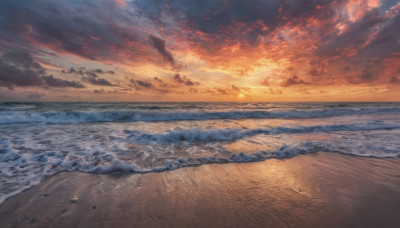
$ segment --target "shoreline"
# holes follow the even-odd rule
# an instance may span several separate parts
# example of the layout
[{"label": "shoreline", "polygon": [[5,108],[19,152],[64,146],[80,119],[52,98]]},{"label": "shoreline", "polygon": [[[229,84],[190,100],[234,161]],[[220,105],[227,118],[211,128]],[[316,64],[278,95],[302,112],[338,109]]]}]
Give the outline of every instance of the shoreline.
[{"label": "shoreline", "polygon": [[8,199],[0,205],[0,227],[48,226],[81,227],[110,227],[115,226],[156,227],[162,226],[187,227],[203,227],[207,226],[230,227],[244,226],[253,227],[265,226],[280,227],[307,227],[370,226],[393,227],[400,223],[397,213],[400,209],[400,158],[368,158],[332,153],[320,153],[306,154],[287,159],[269,159],[261,162],[214,164],[186,167],[168,171],[133,174],[94,174],[78,172],[63,172],[56,174],[37,185]]}]

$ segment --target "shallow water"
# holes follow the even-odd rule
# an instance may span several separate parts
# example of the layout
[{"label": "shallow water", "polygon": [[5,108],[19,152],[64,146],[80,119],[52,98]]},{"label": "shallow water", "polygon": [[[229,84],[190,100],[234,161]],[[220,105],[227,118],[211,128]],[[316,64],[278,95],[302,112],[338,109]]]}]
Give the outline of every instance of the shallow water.
[{"label": "shallow water", "polygon": [[188,166],[213,163],[260,161],[270,158],[287,158],[302,154],[320,151],[349,154],[358,156],[388,158],[400,157],[400,103],[0,103],[0,202],[11,196],[39,183],[47,177],[61,171],[72,171],[76,170],[95,173],[105,173],[118,171],[135,172],[163,171]]}]

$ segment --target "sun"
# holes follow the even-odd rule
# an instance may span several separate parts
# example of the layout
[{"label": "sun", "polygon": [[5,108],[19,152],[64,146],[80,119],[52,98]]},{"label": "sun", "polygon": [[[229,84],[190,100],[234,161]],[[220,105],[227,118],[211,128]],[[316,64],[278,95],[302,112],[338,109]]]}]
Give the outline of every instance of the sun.
[{"label": "sun", "polygon": [[244,98],[244,94],[240,93],[239,95],[238,93],[238,97],[239,99]]}]

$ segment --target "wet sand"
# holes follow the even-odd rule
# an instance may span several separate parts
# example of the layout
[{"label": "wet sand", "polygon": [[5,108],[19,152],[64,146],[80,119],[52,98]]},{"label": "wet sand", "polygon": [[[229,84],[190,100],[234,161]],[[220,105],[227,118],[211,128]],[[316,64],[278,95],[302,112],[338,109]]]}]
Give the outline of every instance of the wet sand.
[{"label": "wet sand", "polygon": [[44,181],[39,185],[5,201],[0,207],[0,227],[400,227],[400,159],[388,159],[366,158],[330,153],[316,153],[314,154],[300,155],[290,159],[273,159],[262,162],[234,164],[216,164],[185,168],[161,173],[100,175],[77,172],[60,173]]}]

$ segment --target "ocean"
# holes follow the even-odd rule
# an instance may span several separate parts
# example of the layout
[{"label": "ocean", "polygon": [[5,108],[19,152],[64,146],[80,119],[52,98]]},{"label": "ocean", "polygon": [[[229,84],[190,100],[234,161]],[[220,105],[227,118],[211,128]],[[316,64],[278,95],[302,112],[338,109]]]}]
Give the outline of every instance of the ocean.
[{"label": "ocean", "polygon": [[36,185],[45,179],[59,172],[68,171],[77,171],[95,173],[125,172],[130,173],[159,172],[183,167],[214,163],[253,162],[274,158],[285,159],[313,152],[325,152],[367,157],[388,158],[400,157],[400,103],[0,103],[0,203],[24,190]]}]

